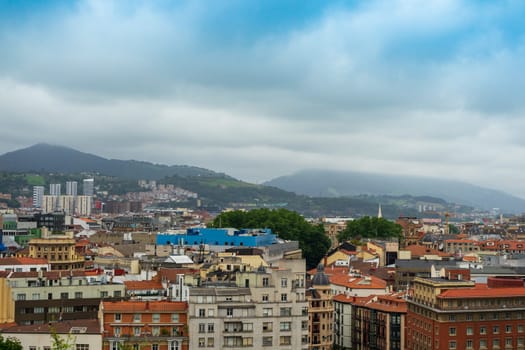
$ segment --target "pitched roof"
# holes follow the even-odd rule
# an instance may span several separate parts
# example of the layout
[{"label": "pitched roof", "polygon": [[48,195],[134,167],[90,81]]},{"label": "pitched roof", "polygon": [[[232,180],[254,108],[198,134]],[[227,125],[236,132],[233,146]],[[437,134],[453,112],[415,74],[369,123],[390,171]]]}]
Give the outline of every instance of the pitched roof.
[{"label": "pitched roof", "polygon": [[35,264],[42,265],[47,265],[49,264],[47,260],[47,259],[40,258],[20,257],[6,257],[0,259],[0,265],[6,266],[7,265],[37,265]]},{"label": "pitched roof", "polygon": [[354,277],[350,275],[331,275],[330,278],[330,282],[335,285],[342,286],[353,289],[386,289],[387,285],[386,281],[373,276],[358,277]]},{"label": "pitched roof", "polygon": [[188,307],[186,302],[170,301],[134,301],[121,301],[113,302],[103,301],[102,304],[103,312],[126,312],[130,313],[133,312],[162,312],[185,311]]},{"label": "pitched roof", "polygon": [[447,290],[438,295],[438,298],[448,299],[449,298],[496,298],[496,297],[500,298],[525,297],[525,287],[508,287],[490,288],[485,284],[477,284],[472,288],[463,288],[453,289]]},{"label": "pitched roof", "polygon": [[50,323],[52,324],[24,325],[17,325],[3,330],[3,334],[16,333],[36,333],[51,334],[53,330],[58,334],[67,334],[71,333],[88,334],[100,334],[100,327],[98,319],[84,319],[80,320],[72,320]]},{"label": "pitched roof", "polygon": [[160,281],[146,280],[144,281],[124,281],[124,285],[125,285],[127,290],[154,290],[165,289]]}]

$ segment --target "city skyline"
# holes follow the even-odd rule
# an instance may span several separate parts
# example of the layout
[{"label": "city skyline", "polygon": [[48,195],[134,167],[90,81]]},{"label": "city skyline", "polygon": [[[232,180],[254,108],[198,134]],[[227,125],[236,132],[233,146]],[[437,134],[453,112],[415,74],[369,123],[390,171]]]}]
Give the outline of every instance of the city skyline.
[{"label": "city skyline", "polygon": [[461,180],[523,196],[520,160],[525,154],[520,132],[525,122],[521,115],[525,105],[520,93],[525,83],[523,64],[525,28],[522,22],[525,6],[519,2],[431,1],[423,3],[400,1],[315,2],[283,1],[210,3],[189,1],[173,3],[160,1],[142,2],[93,1],[21,3],[0,3],[0,42],[5,49],[0,61],[0,111],[5,136],[0,142],[0,154],[41,142],[56,143],[109,158],[145,160],[171,165],[182,164],[201,166],[252,182],[260,182],[306,168],[314,168],[428,176]]}]

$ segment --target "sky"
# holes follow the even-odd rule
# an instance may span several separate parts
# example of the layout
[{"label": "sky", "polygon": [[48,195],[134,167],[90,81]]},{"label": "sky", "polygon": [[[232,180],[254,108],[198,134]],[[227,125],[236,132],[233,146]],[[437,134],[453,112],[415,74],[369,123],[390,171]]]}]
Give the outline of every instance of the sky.
[{"label": "sky", "polygon": [[201,166],[255,183],[310,168],[427,176],[460,180],[525,197],[522,175],[525,165],[525,1],[400,0],[332,1],[301,0],[145,1],[14,1],[0,0],[0,154],[42,142],[61,145],[109,158],[145,160],[157,163]]}]

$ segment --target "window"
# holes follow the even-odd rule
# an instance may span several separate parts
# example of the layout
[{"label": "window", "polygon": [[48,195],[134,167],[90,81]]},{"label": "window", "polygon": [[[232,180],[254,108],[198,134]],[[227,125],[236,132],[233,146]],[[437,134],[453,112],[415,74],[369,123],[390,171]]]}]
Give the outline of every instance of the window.
[{"label": "window", "polygon": [[26,300],[26,295],[24,294],[17,294],[17,300]]},{"label": "window", "polygon": [[34,309],[34,313],[36,314],[40,313],[44,313],[44,307],[35,307]]},{"label": "window", "polygon": [[109,296],[108,291],[101,291],[100,294],[101,298],[107,298]]},{"label": "window", "polygon": [[81,299],[83,297],[83,293],[81,292],[75,292],[75,299]]},{"label": "window", "polygon": [[152,314],[152,322],[155,323],[159,323],[160,321],[160,315],[159,313],[156,313]]},{"label": "window", "polygon": [[281,294],[281,300],[282,302],[286,302],[287,300],[287,295],[288,294],[285,293]]},{"label": "window", "polygon": [[273,316],[273,309],[271,308],[263,308],[263,315],[264,317]]},{"label": "window", "polygon": [[308,321],[302,321],[301,324],[301,329],[303,330],[307,330],[308,328]]},{"label": "window", "polygon": [[455,321],[456,319],[456,315],[451,314],[450,316],[449,314],[449,321]]},{"label": "window", "polygon": [[199,313],[199,317],[205,317],[205,309],[199,309],[198,311]]},{"label": "window", "polygon": [[134,313],[133,322],[140,322],[141,320],[141,314],[136,313],[135,315]]},{"label": "window", "polygon": [[280,331],[290,331],[291,329],[291,322],[281,322],[280,325]]},{"label": "window", "polygon": [[469,335],[473,335],[473,327],[467,327],[466,330],[466,334]]},{"label": "window", "polygon": [[493,326],[493,334],[499,334],[499,326]]},{"label": "window", "polygon": [[512,331],[512,326],[510,325],[506,325],[505,328],[505,332],[507,333],[511,333]]},{"label": "window", "polygon": [[121,315],[120,313],[116,313],[114,316],[115,323],[116,322],[121,322]]},{"label": "window", "polygon": [[473,347],[473,340],[469,339],[466,342],[466,348],[468,349],[472,349]]},{"label": "window", "polygon": [[29,350],[37,350],[36,346],[29,346]]},{"label": "window", "polygon": [[32,300],[39,300],[40,298],[40,294],[38,293],[33,293],[32,296]]},{"label": "window", "polygon": [[65,292],[61,293],[60,294],[60,298],[63,299],[68,299],[69,295],[69,293]]},{"label": "window", "polygon": [[473,319],[473,315],[471,314],[467,314],[466,317],[467,322],[468,321],[472,321]]},{"label": "window", "polygon": [[204,333],[205,331],[205,324],[203,323],[199,323],[199,333]]},{"label": "window", "polygon": [[281,286],[282,288],[286,288],[287,286],[287,278],[282,278],[281,281]]},{"label": "window", "polygon": [[280,345],[291,345],[291,336],[280,336]]},{"label": "window", "polygon": [[454,327],[450,327],[449,330],[449,335],[451,336],[455,336],[456,334],[456,328]]},{"label": "window", "polygon": [[253,339],[252,337],[248,337],[246,338],[242,338],[243,341],[242,346],[245,347],[249,347],[253,346]]},{"label": "window", "polygon": [[273,323],[271,322],[263,322],[263,332],[272,332],[273,330]]},{"label": "window", "polygon": [[517,345],[519,346],[523,346],[525,345],[525,341],[523,337],[519,337],[518,339],[517,337]]},{"label": "window", "polygon": [[280,316],[291,316],[291,308],[289,307],[285,308],[280,308]]},{"label": "window", "polygon": [[141,327],[133,327],[133,332],[134,336],[140,336],[141,334]]},{"label": "window", "polygon": [[110,349],[113,350],[117,350],[121,349],[121,348],[123,344],[122,342],[118,341],[115,341],[111,342],[111,344]]},{"label": "window", "polygon": [[174,323],[178,323],[179,321],[179,314],[177,313],[173,313],[171,316],[171,321]]},{"label": "window", "polygon": [[114,327],[114,336],[116,337],[120,337],[121,333],[121,328],[119,327]]},{"label": "window", "polygon": [[208,317],[214,317],[215,311],[214,313],[214,309],[208,309]]},{"label": "window", "polygon": [[208,326],[208,333],[214,333],[214,325],[213,323],[209,323]]},{"label": "window", "polygon": [[205,338],[198,338],[198,346],[201,347],[205,347]]},{"label": "window", "polygon": [[267,277],[263,277],[262,282],[263,287],[268,287],[269,285],[269,278]]},{"label": "window", "polygon": [[486,334],[486,328],[487,327],[484,326],[480,327],[480,334],[482,334],[482,335]]},{"label": "window", "polygon": [[524,325],[523,324],[519,324],[517,327],[518,334],[519,333],[523,333],[524,329]]},{"label": "window", "polygon": [[179,342],[175,340],[171,341],[170,340],[168,347],[169,350],[180,350]]},{"label": "window", "polygon": [[160,327],[156,326],[154,326],[150,329],[152,330],[152,336],[159,336],[160,334]]},{"label": "window", "polygon": [[449,349],[456,349],[456,341],[450,341],[449,344]]},{"label": "window", "polygon": [[512,348],[513,343],[512,338],[506,338],[505,341],[505,347],[508,348]]},{"label": "window", "polygon": [[480,339],[480,349],[486,349],[487,347],[487,343],[486,339]]},{"label": "window", "polygon": [[269,295],[267,294],[263,294],[262,297],[262,301],[264,302],[268,302],[269,300]]},{"label": "window", "polygon": [[499,348],[500,346],[500,340],[496,338],[497,339],[493,339],[492,342],[492,347],[495,348]]},{"label": "window", "polygon": [[121,291],[114,291],[113,294],[114,297],[117,298],[121,297],[122,295]]},{"label": "window", "polygon": [[270,336],[264,336],[262,342],[264,343],[261,345],[266,346],[272,346],[273,344],[273,338]]},{"label": "window", "polygon": [[207,339],[207,347],[214,347],[214,338],[210,338],[212,337],[208,338]]},{"label": "window", "polygon": [[245,332],[253,332],[253,323],[243,323],[242,327],[242,331]]},{"label": "window", "polygon": [[227,308],[226,311],[226,316],[228,317],[232,317],[233,315],[233,308]]},{"label": "window", "polygon": [[159,350],[159,344],[152,344],[151,350]]},{"label": "window", "polygon": [[89,344],[76,344],[76,350],[89,350]]}]

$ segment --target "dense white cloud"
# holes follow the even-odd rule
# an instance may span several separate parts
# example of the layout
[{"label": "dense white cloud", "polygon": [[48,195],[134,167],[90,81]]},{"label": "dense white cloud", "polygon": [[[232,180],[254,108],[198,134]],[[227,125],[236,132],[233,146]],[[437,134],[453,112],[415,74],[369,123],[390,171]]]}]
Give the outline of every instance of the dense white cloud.
[{"label": "dense white cloud", "polygon": [[0,41],[4,54],[0,58],[0,112],[3,132],[0,153],[39,142],[62,144],[107,157],[202,166],[257,182],[305,168],[344,169],[453,178],[502,189],[525,197],[519,178],[522,168],[520,161],[525,153],[522,140],[525,78],[523,6],[515,2],[428,1],[424,3],[401,1],[363,1],[350,8],[335,5],[283,30],[273,30],[271,20],[264,24],[269,30],[209,27],[217,16],[243,16],[232,8],[194,2],[182,3],[175,9],[161,2],[80,1],[70,8],[33,13],[0,27]]}]

